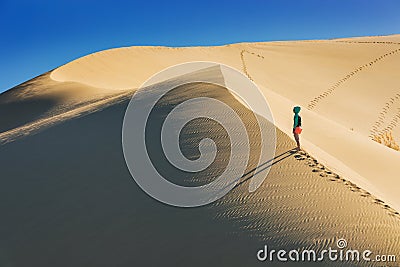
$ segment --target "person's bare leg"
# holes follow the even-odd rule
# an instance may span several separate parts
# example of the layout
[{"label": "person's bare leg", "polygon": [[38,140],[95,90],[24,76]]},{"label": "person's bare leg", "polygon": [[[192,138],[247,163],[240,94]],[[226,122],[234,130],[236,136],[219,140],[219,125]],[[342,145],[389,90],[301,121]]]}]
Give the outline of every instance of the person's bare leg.
[{"label": "person's bare leg", "polygon": [[297,144],[297,151],[300,151],[301,150],[299,138],[299,134],[294,133],[294,137]]}]

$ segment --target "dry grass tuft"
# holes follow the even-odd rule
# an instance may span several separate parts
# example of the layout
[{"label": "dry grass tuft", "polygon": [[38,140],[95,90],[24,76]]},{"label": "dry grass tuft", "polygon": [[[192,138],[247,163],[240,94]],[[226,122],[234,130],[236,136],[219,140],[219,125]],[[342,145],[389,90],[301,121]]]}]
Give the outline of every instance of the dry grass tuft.
[{"label": "dry grass tuft", "polygon": [[400,147],[399,146],[394,139],[391,131],[386,131],[384,132],[373,136],[373,140],[386,146],[398,151],[400,151]]}]

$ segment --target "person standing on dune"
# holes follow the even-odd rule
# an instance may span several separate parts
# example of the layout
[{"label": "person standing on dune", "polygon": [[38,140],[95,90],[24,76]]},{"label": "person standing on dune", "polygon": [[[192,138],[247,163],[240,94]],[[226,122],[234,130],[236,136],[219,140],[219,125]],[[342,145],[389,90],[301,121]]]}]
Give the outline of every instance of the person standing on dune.
[{"label": "person standing on dune", "polygon": [[301,109],[299,106],[297,106],[293,108],[294,116],[293,133],[295,139],[297,144],[297,151],[301,151],[300,142],[299,136],[302,130],[301,125],[301,117],[299,114],[299,113]]}]

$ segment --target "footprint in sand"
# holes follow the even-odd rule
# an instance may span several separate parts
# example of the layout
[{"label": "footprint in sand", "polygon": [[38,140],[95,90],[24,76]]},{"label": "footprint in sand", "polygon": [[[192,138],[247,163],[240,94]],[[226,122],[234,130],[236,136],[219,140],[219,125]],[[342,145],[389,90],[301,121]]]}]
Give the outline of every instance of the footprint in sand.
[{"label": "footprint in sand", "polygon": [[325,167],[323,165],[319,164],[318,165],[317,167],[321,170],[325,170]]},{"label": "footprint in sand", "polygon": [[298,160],[305,160],[306,158],[301,155],[295,155],[294,157]]},{"label": "footprint in sand", "polygon": [[360,189],[356,187],[351,187],[350,191],[351,190],[353,192],[360,192]]},{"label": "footprint in sand", "polygon": [[330,180],[333,181],[340,181],[340,176],[336,174],[332,173],[332,174],[328,176],[330,176]]},{"label": "footprint in sand", "polygon": [[382,205],[384,202],[382,200],[378,199],[375,198],[374,201],[375,204]]}]

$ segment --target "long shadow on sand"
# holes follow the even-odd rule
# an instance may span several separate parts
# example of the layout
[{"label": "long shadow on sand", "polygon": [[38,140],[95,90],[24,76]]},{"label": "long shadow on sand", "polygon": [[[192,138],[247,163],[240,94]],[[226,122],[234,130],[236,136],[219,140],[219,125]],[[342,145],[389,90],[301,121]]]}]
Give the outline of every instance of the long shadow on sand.
[{"label": "long shadow on sand", "polygon": [[246,178],[237,183],[234,188],[238,187],[242,184],[254,177],[256,175],[264,171],[281,161],[295,154],[296,153],[294,149],[290,149],[285,152],[280,154],[280,155],[274,157],[274,158],[267,161],[252,169],[243,175],[241,178]]},{"label": "long shadow on sand", "polygon": [[[239,178],[240,182],[239,182],[231,189],[233,190],[248,181],[256,175],[264,171],[265,171],[274,165],[295,154],[296,153],[295,148],[291,149],[290,149],[271,159],[248,171]],[[232,185],[232,183],[236,183],[236,181],[233,182],[225,186],[223,189]]]}]

